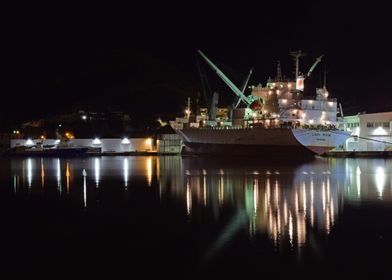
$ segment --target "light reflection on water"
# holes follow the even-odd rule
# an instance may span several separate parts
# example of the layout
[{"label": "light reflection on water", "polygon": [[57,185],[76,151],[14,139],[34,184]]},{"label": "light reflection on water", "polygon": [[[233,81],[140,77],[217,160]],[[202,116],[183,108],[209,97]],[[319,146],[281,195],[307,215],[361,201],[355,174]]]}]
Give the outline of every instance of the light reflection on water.
[{"label": "light reflection on water", "polygon": [[181,207],[190,220],[203,216],[210,216],[218,222],[226,209],[233,209],[229,224],[206,257],[213,255],[213,251],[218,249],[238,231],[245,229],[250,239],[259,234],[266,234],[277,248],[287,243],[290,247],[303,247],[309,243],[309,231],[315,230],[326,237],[330,234],[347,204],[392,202],[391,161],[380,159],[318,159],[312,162],[294,165],[281,164],[273,165],[266,163],[231,162],[196,158],[183,158],[175,156],[157,157],[103,157],[80,159],[39,158],[11,159],[11,186],[15,195],[23,193],[37,194],[48,190],[55,186],[58,197],[70,196],[87,208],[98,204],[97,193],[101,188],[120,187],[125,190],[120,194],[126,196],[126,191],[135,187],[153,188],[153,192],[158,192],[160,203],[169,203],[168,198],[174,199],[175,203]]}]

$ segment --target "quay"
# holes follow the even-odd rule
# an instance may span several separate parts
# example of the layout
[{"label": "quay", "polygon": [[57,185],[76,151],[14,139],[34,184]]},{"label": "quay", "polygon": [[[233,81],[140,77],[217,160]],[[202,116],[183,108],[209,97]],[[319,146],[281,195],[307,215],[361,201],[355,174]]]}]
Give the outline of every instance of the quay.
[{"label": "quay", "polygon": [[331,151],[326,153],[324,156],[327,157],[349,158],[392,158],[392,151]]},{"label": "quay", "polygon": [[58,139],[10,139],[9,149],[3,149],[0,153],[5,155],[14,156],[67,156],[71,155],[80,156],[119,156],[138,155],[142,156],[147,155],[172,155],[181,153],[181,140],[177,134],[162,134],[154,138],[105,138],[75,139],[70,140],[63,143]]}]

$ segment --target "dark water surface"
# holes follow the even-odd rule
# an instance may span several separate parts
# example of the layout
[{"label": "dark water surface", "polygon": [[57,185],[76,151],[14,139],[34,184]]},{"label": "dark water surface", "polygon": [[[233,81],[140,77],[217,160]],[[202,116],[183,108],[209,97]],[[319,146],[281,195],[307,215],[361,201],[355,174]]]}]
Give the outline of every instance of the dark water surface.
[{"label": "dark water surface", "polygon": [[184,279],[233,278],[240,279],[247,277],[283,279],[297,277],[309,279],[338,279],[342,276],[350,278],[392,278],[392,161],[381,159],[319,159],[304,163],[282,163],[236,159],[166,157],[102,157],[81,159],[31,158],[0,159],[0,207],[1,273],[9,272],[16,276],[60,278],[104,276],[108,278],[157,278]]}]

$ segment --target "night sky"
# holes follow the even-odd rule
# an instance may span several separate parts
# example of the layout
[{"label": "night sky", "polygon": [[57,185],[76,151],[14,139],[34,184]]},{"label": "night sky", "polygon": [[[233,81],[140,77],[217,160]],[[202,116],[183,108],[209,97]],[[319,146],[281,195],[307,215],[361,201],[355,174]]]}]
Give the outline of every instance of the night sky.
[{"label": "night sky", "polygon": [[[289,52],[300,49],[308,55],[301,60],[301,68],[305,73],[319,55],[324,54],[323,60],[305,84],[310,89],[321,85],[325,68],[327,73],[327,85],[331,96],[339,99],[346,114],[354,114],[360,111],[374,112],[381,111],[392,111],[392,67],[391,18],[388,7],[373,2],[349,4],[344,2],[319,4],[300,1],[264,3],[260,1],[255,5],[242,1],[232,4],[227,1],[219,4],[191,1],[157,3],[128,1],[127,5],[101,1],[93,2],[51,1],[16,2],[0,8],[0,60],[1,120],[0,129],[4,130],[21,121],[74,111],[83,108],[91,110],[121,110],[133,116],[161,116],[181,112],[188,96],[196,97],[201,90],[196,58],[196,50],[200,49],[221,67],[239,86],[250,68],[254,68],[251,84],[265,83],[269,76],[274,78],[276,71],[276,61],[281,60],[283,74],[292,77],[294,67]],[[223,101],[235,97],[204,64],[211,87],[220,92]]]}]

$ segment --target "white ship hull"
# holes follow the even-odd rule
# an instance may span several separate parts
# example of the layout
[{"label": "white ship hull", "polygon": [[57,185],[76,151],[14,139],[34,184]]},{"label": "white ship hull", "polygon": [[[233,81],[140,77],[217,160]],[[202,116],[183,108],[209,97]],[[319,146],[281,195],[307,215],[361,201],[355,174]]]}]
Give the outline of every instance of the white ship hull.
[{"label": "white ship hull", "polygon": [[205,129],[189,128],[176,131],[181,137],[185,146],[185,151],[198,154],[231,154],[270,155],[274,157],[286,157],[291,155],[306,156],[317,154],[321,154],[342,144],[349,136],[346,132],[336,131],[322,131],[302,129],[280,128],[260,128],[238,129],[231,128],[227,129],[223,128]]},{"label": "white ship hull", "polygon": [[320,155],[325,153],[339,146],[344,144],[347,139],[351,136],[350,132],[338,130],[322,130],[300,129],[292,129],[294,135],[297,140],[304,146],[311,150],[315,153]]}]

